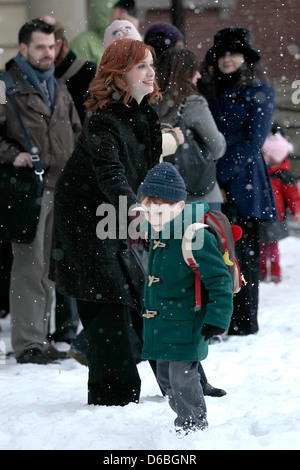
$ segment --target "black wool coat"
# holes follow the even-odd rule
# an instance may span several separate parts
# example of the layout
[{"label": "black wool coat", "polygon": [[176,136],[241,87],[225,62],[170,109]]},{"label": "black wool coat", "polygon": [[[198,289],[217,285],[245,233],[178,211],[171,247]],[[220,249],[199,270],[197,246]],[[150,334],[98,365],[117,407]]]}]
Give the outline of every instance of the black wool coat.
[{"label": "black wool coat", "polygon": [[[91,82],[95,76],[97,71],[97,64],[93,62],[87,61],[83,63],[81,68],[65,82],[67,86],[68,90],[72,97],[79,116],[82,124],[84,120],[86,115],[86,109],[84,103],[87,99],[89,86]],[[70,51],[64,59],[62,63],[55,68],[55,77],[59,79],[64,76],[64,75],[73,64],[77,57],[73,52],[74,51]]]},{"label": "black wool coat", "polygon": [[[56,185],[54,204],[54,224],[49,278],[55,282],[57,289],[66,295],[84,300],[117,303],[133,307],[134,303],[123,268],[120,262],[119,251],[125,247],[126,237],[122,241],[118,235],[119,223],[116,224],[117,239],[112,233],[112,238],[101,239],[96,236],[97,224],[107,216],[102,212],[102,218],[96,215],[97,209],[101,204],[109,204],[111,222],[111,209],[116,210],[116,218],[119,219],[119,196],[127,196],[127,208],[137,202],[136,193],[148,170],[157,164],[162,150],[162,141],[159,117],[146,98],[139,104],[134,99],[128,107],[121,103],[113,103],[96,114],[86,118],[80,138],[76,147]],[[125,224],[131,221],[125,213]]]}]

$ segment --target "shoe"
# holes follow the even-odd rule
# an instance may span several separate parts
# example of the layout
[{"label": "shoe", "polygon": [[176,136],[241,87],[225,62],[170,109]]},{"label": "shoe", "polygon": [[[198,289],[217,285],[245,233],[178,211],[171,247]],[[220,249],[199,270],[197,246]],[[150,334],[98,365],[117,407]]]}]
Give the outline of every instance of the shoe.
[{"label": "shoe", "polygon": [[71,347],[68,352],[68,355],[72,358],[74,359],[82,365],[87,366],[88,366],[88,363],[86,355],[80,351]]},{"label": "shoe", "polygon": [[66,359],[68,356],[66,352],[61,352],[59,351],[51,345],[50,345],[44,350],[37,348],[31,348],[26,350],[16,358],[17,363],[22,364],[30,363],[37,364],[46,364],[55,363],[59,359]]},{"label": "shoe", "polygon": [[227,393],[226,391],[222,389],[216,388],[212,386],[208,383],[206,383],[203,387],[203,395],[206,396],[217,397],[221,397],[227,395]]},{"label": "shoe", "polygon": [[4,319],[5,317],[9,315],[10,311],[9,313],[9,310],[5,309],[1,309],[0,312],[0,319]]},{"label": "shoe", "polygon": [[32,363],[33,364],[47,364],[52,363],[56,360],[55,359],[45,356],[41,349],[37,348],[32,348],[26,350],[16,358],[17,363],[22,364]]},{"label": "shoe", "polygon": [[67,353],[67,351],[60,351],[50,344],[48,344],[45,350],[44,348],[42,351],[46,358],[47,357],[55,360],[58,359],[66,359],[69,357]]},{"label": "shoe", "polygon": [[202,422],[195,424],[191,425],[175,426],[175,430],[176,436],[180,437],[184,437],[195,432],[199,431],[203,431],[208,428],[208,423],[206,419],[203,419]]},{"label": "shoe", "polygon": [[274,262],[271,262],[271,281],[275,283],[277,283],[281,282],[281,268],[279,264]]}]

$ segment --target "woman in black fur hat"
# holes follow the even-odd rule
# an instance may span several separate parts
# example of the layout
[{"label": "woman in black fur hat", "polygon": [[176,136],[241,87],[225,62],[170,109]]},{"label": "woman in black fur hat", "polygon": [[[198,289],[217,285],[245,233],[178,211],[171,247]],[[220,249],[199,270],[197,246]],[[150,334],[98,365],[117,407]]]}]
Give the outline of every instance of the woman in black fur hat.
[{"label": "woman in black fur hat", "polygon": [[215,36],[213,47],[207,52],[201,73],[202,79],[198,83],[199,88],[209,101],[210,108],[219,129],[226,138],[227,150],[217,165],[217,175],[219,183],[223,190],[227,213],[243,230],[243,236],[240,243],[238,256],[241,269],[246,279],[247,283],[234,298],[234,312],[228,333],[232,335],[246,335],[256,333],[258,329],[257,313],[258,301],[260,249],[259,238],[259,225],[261,220],[273,220],[277,218],[276,206],[268,172],[262,155],[261,149],[269,131],[275,106],[274,89],[267,83],[260,69],[260,53],[252,46],[250,30],[238,27],[231,27],[218,31]]}]

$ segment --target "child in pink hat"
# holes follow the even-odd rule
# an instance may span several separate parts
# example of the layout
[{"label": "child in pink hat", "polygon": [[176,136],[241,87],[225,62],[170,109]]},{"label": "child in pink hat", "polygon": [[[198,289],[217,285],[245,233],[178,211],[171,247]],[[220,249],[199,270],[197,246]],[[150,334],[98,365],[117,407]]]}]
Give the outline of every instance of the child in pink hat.
[{"label": "child in pink hat", "polygon": [[293,151],[293,146],[281,133],[277,132],[274,134],[269,134],[262,148],[262,152],[263,152],[266,163],[273,163],[280,164],[287,156],[289,154]]},{"label": "child in pink hat", "polygon": [[138,31],[134,25],[130,22],[126,20],[114,20],[106,29],[104,35],[104,45],[105,49],[113,42],[118,39],[131,39],[143,41]]},{"label": "child in pink hat", "polygon": [[293,152],[293,145],[276,128],[276,132],[269,134],[262,148],[263,155],[268,167],[275,199],[278,215],[278,220],[271,222],[262,222],[260,231],[261,249],[260,280],[266,280],[270,265],[270,274],[272,282],[277,283],[281,281],[280,253],[278,241],[288,236],[288,231],[286,223],[286,211],[287,207],[294,216],[296,221],[300,223],[300,194],[297,182],[295,181],[291,172],[291,168],[288,155]]}]

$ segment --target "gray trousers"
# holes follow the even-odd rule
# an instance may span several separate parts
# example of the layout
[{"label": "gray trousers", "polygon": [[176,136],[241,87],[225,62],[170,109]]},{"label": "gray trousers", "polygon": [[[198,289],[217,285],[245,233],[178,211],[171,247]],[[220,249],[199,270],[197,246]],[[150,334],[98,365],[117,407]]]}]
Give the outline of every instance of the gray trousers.
[{"label": "gray trousers", "polygon": [[19,356],[24,350],[34,347],[45,349],[48,345],[47,339],[52,300],[54,291],[54,283],[48,279],[53,219],[53,190],[46,188],[44,192],[42,200],[40,217],[35,238],[31,244],[12,243],[13,259],[11,274],[10,296],[11,330],[11,341],[15,356]]},{"label": "gray trousers", "polygon": [[159,361],[157,363],[157,378],[162,388],[166,393],[169,399],[169,404],[172,410],[178,415],[174,422],[176,427],[186,430],[191,429],[203,429],[207,427],[206,414],[206,406],[200,381],[198,369],[198,362],[178,361]]}]

